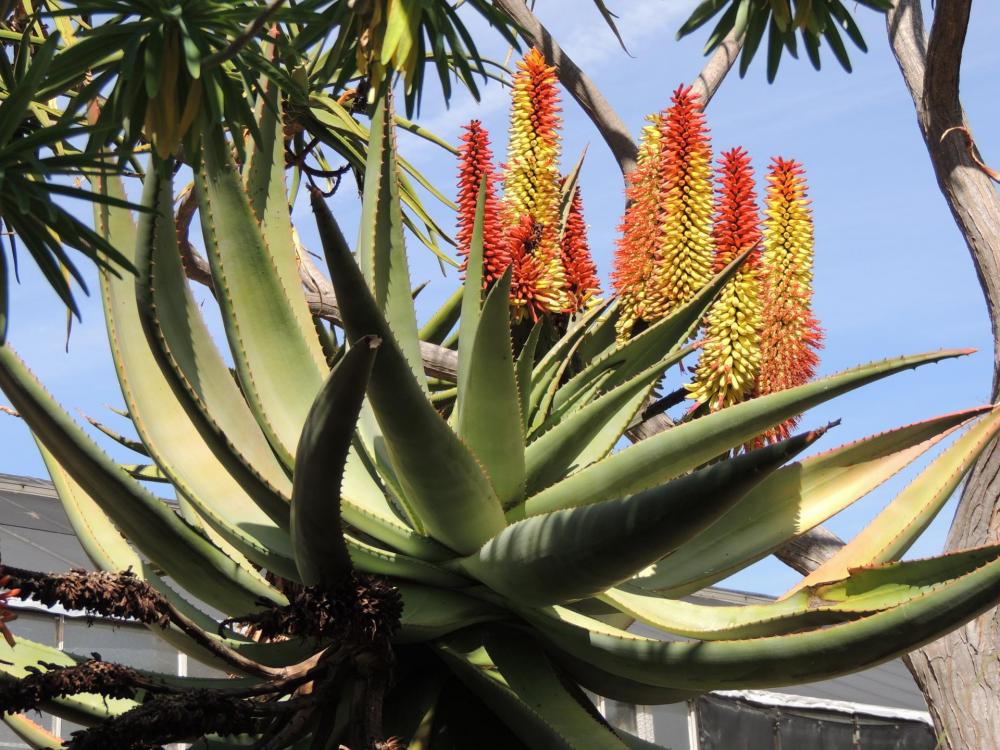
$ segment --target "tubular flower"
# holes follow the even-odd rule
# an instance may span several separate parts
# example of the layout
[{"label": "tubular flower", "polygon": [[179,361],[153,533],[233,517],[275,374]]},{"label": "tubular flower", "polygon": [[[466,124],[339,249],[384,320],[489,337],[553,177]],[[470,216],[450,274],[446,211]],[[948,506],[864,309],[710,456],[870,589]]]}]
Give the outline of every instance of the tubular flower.
[{"label": "tubular flower", "polygon": [[657,218],[659,177],[659,163],[661,151],[660,114],[648,116],[651,124],[643,127],[636,168],[629,176],[626,191],[628,206],[619,229],[621,233],[615,255],[612,282],[620,301],[620,314],[616,326],[619,339],[624,340],[628,338],[636,321],[644,317],[646,285],[651,276],[659,229]]},{"label": "tubular flower", "polygon": [[750,255],[733,278],[724,288],[706,317],[705,344],[691,385],[689,397],[701,403],[708,403],[713,411],[741,402],[752,394],[760,367],[760,339],[761,317],[759,244],[761,236],[753,173],[748,154],[741,147],[723,153],[718,174],[717,211],[714,229],[715,246],[713,272],[718,273],[743,252],[751,250]]},{"label": "tubular flower", "polygon": [[574,191],[561,241],[562,260],[566,273],[567,288],[574,301],[576,311],[586,309],[599,301],[600,287],[596,267],[592,258],[587,238],[580,187],[577,186]]},{"label": "tubular flower", "polygon": [[520,253],[531,252],[542,275],[547,292],[545,296],[547,308],[531,312],[564,312],[572,309],[572,300],[566,288],[566,275],[562,262],[559,233],[560,177],[558,168],[559,140],[557,129],[560,123],[555,69],[547,65],[541,53],[533,47],[518,65],[519,71],[514,78],[508,158],[504,174],[504,193],[508,227],[518,227],[527,216],[533,222],[535,241],[518,249]]},{"label": "tubular flower", "polygon": [[483,176],[486,175],[486,190],[484,210],[483,245],[483,281],[485,286],[499,279],[510,264],[510,257],[503,235],[500,216],[500,208],[495,189],[496,174],[493,165],[488,132],[477,119],[463,127],[467,132],[461,136],[462,144],[459,150],[458,207],[458,229],[456,235],[458,251],[464,258],[468,257],[475,221],[477,198]]},{"label": "tubular flower", "polygon": [[712,223],[714,210],[710,143],[701,109],[690,87],[680,87],[674,93],[671,106],[661,124],[662,154],[659,167],[660,177],[658,219],[660,223],[660,236],[647,297],[646,320],[654,321],[664,317],[693,297],[709,281],[713,259]]},{"label": "tubular flower", "polygon": [[[4,591],[0,594],[0,632],[8,644],[12,648],[16,645],[12,634],[7,626],[7,622],[14,620],[17,616],[7,608],[6,603],[10,598],[17,597],[20,593],[20,589],[15,588]],[[4,575],[0,577],[0,588],[6,588],[11,582],[11,576]]]},{"label": "tubular flower", "polygon": [[522,319],[524,314],[528,314],[534,322],[539,315],[559,304],[561,291],[553,292],[543,266],[534,252],[540,237],[540,228],[531,217],[523,215],[519,223],[508,229],[508,251],[511,258],[512,272],[510,299],[517,319]]},{"label": "tubular flower", "polygon": [[[757,381],[756,395],[765,395],[804,384],[814,376],[823,339],[822,331],[812,311],[813,226],[803,168],[798,162],[774,158],[768,176],[767,202],[763,244],[763,325],[761,333],[761,366]],[[793,418],[765,433],[758,442],[773,442],[788,437],[799,418]]]}]

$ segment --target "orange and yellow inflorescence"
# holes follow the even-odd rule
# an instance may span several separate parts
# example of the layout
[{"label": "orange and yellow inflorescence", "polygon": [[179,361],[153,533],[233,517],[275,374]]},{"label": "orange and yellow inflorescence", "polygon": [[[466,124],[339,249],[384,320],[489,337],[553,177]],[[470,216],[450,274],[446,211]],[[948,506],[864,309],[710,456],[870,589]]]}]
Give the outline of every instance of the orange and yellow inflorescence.
[{"label": "orange and yellow inflorescence", "polygon": [[546,313],[573,313],[595,303],[600,292],[596,269],[590,254],[578,187],[574,191],[563,227],[563,179],[559,172],[560,139],[558,131],[560,110],[555,71],[536,48],[531,50],[519,64],[513,86],[508,158],[503,170],[503,199],[498,202],[493,191],[493,168],[487,131],[476,121],[467,126],[460,152],[457,243],[461,254],[467,257],[475,216],[476,200],[483,175],[488,175],[484,225],[484,283],[488,285],[500,278],[508,266],[512,267],[511,301],[516,321],[528,316],[533,320]]},{"label": "orange and yellow inflorescence", "polygon": [[[804,384],[814,376],[818,363],[818,351],[822,345],[822,331],[812,311],[813,246],[814,242],[813,225],[803,167],[799,162],[778,158],[773,159],[768,175],[763,244],[761,366],[757,381],[756,395],[765,395]],[[773,442],[788,437],[798,420],[791,419],[762,435],[764,441]]]},{"label": "orange and yellow inflorescence", "polygon": [[583,207],[580,186],[573,188],[573,196],[570,201],[561,242],[562,263],[565,269],[568,293],[572,296],[575,309],[580,310],[589,307],[598,302],[601,291],[596,266],[592,258],[586,232],[586,224],[583,214]]},{"label": "orange and yellow inflorescence", "polygon": [[621,310],[616,326],[620,339],[628,338],[637,320],[645,319],[646,286],[651,277],[659,231],[658,210],[659,165],[661,144],[660,131],[661,114],[649,116],[650,124],[644,127],[641,135],[636,168],[629,176],[626,191],[627,207],[619,229],[621,233],[615,255],[612,279]]},{"label": "orange and yellow inflorescence", "polygon": [[718,175],[717,210],[714,228],[715,249],[713,273],[720,272],[743,252],[751,251],[747,259],[722,291],[706,317],[704,346],[689,391],[689,398],[708,405],[714,411],[741,402],[750,396],[755,388],[761,362],[760,343],[761,313],[760,284],[760,221],[750,157],[742,148],[736,148],[722,154]]},{"label": "orange and yellow inflorescence", "polygon": [[484,175],[486,179],[485,188],[483,239],[483,282],[485,287],[501,277],[511,261],[501,224],[501,211],[495,188],[497,176],[493,165],[488,132],[478,120],[472,120],[465,128],[466,132],[461,136],[462,144],[459,150],[458,228],[456,235],[458,251],[464,258],[468,258],[475,220],[478,194]]},{"label": "orange and yellow inflorescence", "polygon": [[[558,128],[561,122],[556,73],[552,66],[547,65],[541,52],[533,48],[518,65],[518,73],[514,76],[507,161],[504,171],[504,199],[508,226],[515,228],[511,238],[515,240],[523,234],[530,235],[530,246],[511,248],[512,257],[531,254],[538,272],[517,281],[518,285],[533,284],[531,306],[527,311],[534,317],[543,312],[569,312],[574,305],[567,289],[565,269],[562,263],[559,233],[560,181],[559,167],[560,143]],[[530,220],[533,229],[528,233],[523,231],[525,216]]]},{"label": "orange and yellow inflorescence", "polygon": [[[631,221],[626,217],[625,229],[630,231],[619,248],[615,279],[638,277],[642,282],[636,290],[622,284],[618,287],[623,299],[618,329],[619,339],[628,338],[638,319],[648,323],[661,319],[693,297],[709,281],[713,259],[713,195],[710,141],[701,108],[690,88],[682,86],[674,92],[671,106],[660,119],[655,162],[656,185],[654,230],[649,229],[649,206],[645,207]],[[639,175],[631,187],[638,189],[639,182],[650,175]],[[634,267],[649,262],[648,273]],[[652,246],[647,245],[649,235],[653,235]]]}]

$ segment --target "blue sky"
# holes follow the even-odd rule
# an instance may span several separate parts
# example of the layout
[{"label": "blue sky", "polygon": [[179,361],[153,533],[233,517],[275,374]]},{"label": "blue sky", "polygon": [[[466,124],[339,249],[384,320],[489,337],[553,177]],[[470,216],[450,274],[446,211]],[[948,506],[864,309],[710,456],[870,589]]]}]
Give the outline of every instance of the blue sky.
[{"label": "blue sky", "polygon": [[[737,144],[748,148],[760,173],[774,154],[797,159],[806,164],[816,222],[816,311],[827,333],[820,371],[827,374],[868,360],[947,347],[977,347],[973,356],[908,372],[839,399],[806,415],[803,424],[812,427],[840,417],[844,422],[816,447],[827,448],[871,433],[989,400],[992,343],[985,307],[966,248],[939,193],[902,78],[889,51],[882,18],[859,6],[855,12],[870,49],[867,55],[851,49],[854,74],[845,74],[827,52],[819,74],[804,60],[784,59],[776,84],[766,84],[762,60],[756,61],[743,81],[733,72],[706,112],[716,154]],[[623,54],[591,3],[583,0],[539,0],[536,10],[570,54],[589,72],[628,125],[638,132],[645,114],[663,108],[678,83],[691,80],[704,64],[700,49],[707,31],[678,43],[673,36],[694,3],[671,0],[616,0],[608,4],[621,15],[620,26],[633,57]],[[97,417],[123,430],[127,425],[105,407],[121,406],[98,302],[93,296],[83,304],[83,322],[75,323],[68,354],[64,352],[65,316],[29,262],[22,262],[21,284],[13,289],[12,343],[38,376],[71,411]],[[591,243],[603,279],[607,282],[623,199],[621,175],[592,125],[566,97],[563,166],[568,170],[585,145],[589,147],[581,185]],[[986,161],[1000,162],[995,124],[1000,121],[1000,104],[995,96],[1000,8],[989,2],[974,6],[962,75],[962,95]],[[507,95],[497,84],[489,84],[480,104],[459,93],[446,111],[433,93],[427,93],[420,122],[452,142],[472,116],[483,120],[493,135],[494,150],[501,159],[505,145]],[[0,414],[0,472],[43,477],[45,473],[30,436],[18,420]],[[404,154],[450,195],[454,190],[455,166],[448,153],[406,136],[400,140]],[[412,280],[432,282],[421,298],[422,315],[454,288],[456,276],[443,277],[431,255],[411,240]],[[827,526],[843,537],[854,534],[913,476],[910,472],[832,520]],[[795,576],[778,562],[766,561],[734,577],[730,586],[777,594],[793,582]],[[925,555],[940,550],[953,510],[949,505],[910,554]],[[346,226],[356,221],[356,192],[345,182],[331,204]],[[297,224],[307,246],[318,247],[308,210],[297,207]],[[502,59],[508,51],[500,44],[483,43],[484,53]],[[452,226],[446,210],[434,208],[443,225]]]}]

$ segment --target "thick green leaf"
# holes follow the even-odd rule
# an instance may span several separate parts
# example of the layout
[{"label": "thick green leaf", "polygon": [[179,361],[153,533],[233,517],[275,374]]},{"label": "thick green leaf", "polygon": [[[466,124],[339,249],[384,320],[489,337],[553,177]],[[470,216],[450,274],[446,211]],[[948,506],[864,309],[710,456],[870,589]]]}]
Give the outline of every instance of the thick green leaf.
[{"label": "thick green leaf", "polygon": [[685,351],[671,355],[563,419],[528,445],[525,454],[527,473],[527,491],[529,495],[539,492],[569,474],[605,457],[622,437],[664,371],[678,361]]},{"label": "thick green leaf", "polygon": [[370,381],[368,395],[382,431],[386,447],[409,506],[434,538],[458,552],[468,555],[505,526],[501,505],[487,477],[472,455],[436,411],[407,364],[405,357],[351,255],[331,213],[321,198],[313,193],[312,202],[347,333],[352,338],[375,334],[384,341]]},{"label": "thick green leaf", "polygon": [[[102,271],[99,279],[111,352],[122,393],[131,419],[150,455],[180,493],[194,504],[205,521],[229,543],[256,563],[284,577],[296,577],[288,535],[270,519],[219,462],[178,399],[170,382],[162,371],[144,332],[137,305],[134,280]],[[126,257],[133,262],[137,238],[135,227],[127,210],[108,206],[95,206],[95,222],[105,238],[120,244]],[[119,179],[110,179],[102,188],[115,197],[125,197]]]},{"label": "thick green leaf", "polygon": [[660,641],[633,635],[558,606],[544,611],[526,609],[520,613],[540,629],[552,645],[594,665],[627,678],[668,687],[695,690],[775,687],[816,681],[874,666],[929,642],[994,606],[1000,598],[1000,556],[949,582],[929,587],[927,591],[897,606],[851,621],[799,633],[732,641]]},{"label": "thick green leaf", "polygon": [[290,469],[303,423],[327,372],[317,340],[310,321],[306,335],[299,323],[296,306],[305,306],[304,295],[286,288],[277,269],[278,255],[268,244],[257,223],[222,128],[205,127],[202,156],[196,182],[203,234],[225,330],[242,388],[257,419],[281,461]]},{"label": "thick green leaf", "polygon": [[[194,606],[164,581],[150,563],[142,558],[133,550],[97,503],[65,471],[48,451],[38,442],[38,447],[64,510],[78,540],[97,569],[113,572],[131,571],[136,576],[147,581],[177,609],[206,633],[209,638],[220,640],[231,648],[245,653],[244,649],[261,650],[261,645],[241,637],[223,638],[218,635],[218,623],[211,617]],[[206,664],[225,670],[231,667],[206,650],[189,636],[172,626],[165,629],[156,624],[146,626],[156,635],[190,656]],[[249,657],[270,664],[265,657],[269,644],[265,644],[264,653],[253,654]],[[288,664],[299,659],[294,658],[283,663]]]},{"label": "thick green leaf", "polygon": [[535,516],[509,526],[484,545],[476,555],[463,558],[459,566],[506,597],[519,603],[542,604],[572,601],[599,594],[672,552],[711,524],[743,498],[762,479],[820,437],[826,430],[818,430],[715,464],[664,485],[620,500],[612,500]]},{"label": "thick green leaf", "polygon": [[263,237],[272,260],[274,270],[284,291],[284,298],[298,330],[296,335],[307,345],[315,365],[322,373],[327,370],[326,360],[319,342],[309,310],[303,299],[300,268],[289,208],[289,201],[285,177],[286,167],[285,142],[282,119],[284,111],[277,82],[265,77],[261,82],[260,97],[256,110],[259,138],[250,139],[252,148],[245,174],[247,193],[252,209],[260,224]]},{"label": "thick green leaf", "polygon": [[795,388],[754,399],[686,423],[637,443],[590,466],[530,498],[521,506],[529,516],[563,508],[580,506],[637,492],[677,476],[749,440],[775,424],[848,391],[906,369],[966,354],[969,350],[943,350],[938,352],[908,356],[857,367]]},{"label": "thick green leaf", "polygon": [[426,380],[420,351],[416,320],[411,294],[411,284],[406,256],[400,201],[399,169],[396,156],[395,131],[391,99],[388,95],[380,101],[373,115],[365,174],[360,233],[357,248],[357,262],[372,292],[379,310],[385,318],[406,361],[418,383],[426,391]]},{"label": "thick green leaf", "polygon": [[528,748],[539,750],[581,750],[581,746],[573,744],[551,725],[549,718],[540,711],[527,703],[509,686],[503,676],[491,664],[492,659],[484,648],[463,643],[451,644],[445,639],[435,644],[440,657],[466,688],[476,694]]},{"label": "thick green leaf", "polygon": [[395,582],[404,603],[400,630],[394,637],[394,643],[412,643],[430,641],[475,624],[509,618],[508,613],[481,600],[457,592],[405,582]]},{"label": "thick green leaf", "polygon": [[984,407],[938,417],[843,445],[782,468],[767,478],[735,508],[661,564],[656,564],[633,580],[633,586],[678,598],[713,584],[767,555],[779,546],[830,518],[887,480],[939,442],[959,426],[991,407]]},{"label": "thick green leaf", "polygon": [[466,373],[459,372],[459,386],[456,404],[456,431],[483,466],[503,506],[508,507],[523,500],[525,491],[525,461],[523,421],[518,405],[520,400],[510,337],[510,292],[511,272],[510,268],[491,290],[485,303],[473,337],[467,337],[463,326],[459,352],[467,338],[472,338]]},{"label": "thick green leaf", "polygon": [[139,312],[154,354],[185,410],[219,461],[261,509],[282,528],[287,528],[291,487],[290,479],[278,460],[218,349],[187,283],[173,226],[172,187],[169,171],[151,169],[147,177],[143,205],[151,210],[140,217],[136,261],[139,271],[135,289]]},{"label": "thick green leaf", "polygon": [[743,253],[718,274],[691,300],[671,314],[621,345],[613,348],[603,356],[595,360],[556,391],[553,403],[553,410],[559,409],[569,402],[575,402],[583,393],[588,397],[594,392],[590,387],[610,371],[612,375],[602,380],[601,387],[606,391],[629,380],[677,350],[694,334],[716,297],[741,266],[750,253]]},{"label": "thick green leaf", "polygon": [[854,581],[857,570],[851,570],[851,576],[828,587],[821,586],[802,588],[784,599],[764,604],[729,606],[704,605],[648,594],[640,594],[621,589],[612,589],[600,596],[601,600],[623,613],[650,626],[675,635],[704,640],[732,640],[784,634],[847,620],[899,605],[954,577],[968,572],[996,556],[996,549],[988,553],[976,549],[965,558],[963,569],[956,571],[957,560],[941,558],[920,562],[919,577],[904,568],[912,563],[903,563],[900,570],[884,568],[874,569],[861,580]]},{"label": "thick green leaf", "polygon": [[449,588],[460,588],[468,586],[471,582],[467,578],[421,559],[384,549],[356,538],[349,533],[344,534],[353,565],[362,572],[388,576],[436,587]]},{"label": "thick green leaf", "polygon": [[246,572],[182,520],[159,499],[139,485],[104,454],[38,383],[9,346],[0,347],[0,387],[39,440],[90,496],[94,498],[115,524],[152,561],[193,594],[225,612],[246,613],[254,610],[259,600],[283,602],[285,598],[270,586]]},{"label": "thick green leaf", "polygon": [[5,713],[2,717],[5,724],[25,743],[34,750],[62,750],[63,742],[61,738],[54,735],[43,728],[33,720],[23,714],[13,714]]},{"label": "thick green leaf", "polygon": [[462,293],[457,365],[459,392],[456,402],[456,416],[460,414],[468,381],[470,377],[470,366],[477,330],[482,312],[483,294],[484,231],[487,178],[484,174],[478,189],[472,236],[470,240],[469,254],[466,260],[465,278],[461,288]]},{"label": "thick green leaf", "polygon": [[332,372],[309,413],[299,442],[296,456],[291,513],[291,535],[294,543],[295,561],[304,584],[311,586],[319,585],[332,589],[350,575],[352,567],[340,519],[340,490],[354,433],[372,366],[380,343],[377,338],[369,337],[354,343]]},{"label": "thick green leaf", "polygon": [[[4,641],[0,647],[0,679],[19,679],[30,675],[29,667],[38,667],[39,661],[64,666],[72,666],[79,662],[76,658],[58,649],[18,636],[14,648],[9,648]],[[55,699],[46,703],[45,707],[54,713],[71,719],[88,723],[121,713],[139,705],[136,701],[127,699],[115,699],[93,693],[80,693],[75,695]]]},{"label": "thick green leaf", "polygon": [[883,511],[832,557],[802,580],[793,590],[806,586],[843,577],[851,567],[892,561],[900,558],[927,527],[951,496],[986,447],[1000,430],[1000,408],[997,408],[959,438],[915,478]]},{"label": "thick green leaf", "polygon": [[697,697],[704,691],[688,691],[655,685],[622,677],[582,660],[573,657],[567,653],[553,650],[551,656],[578,684],[594,693],[611,699],[638,705],[661,705],[686,701]]},{"label": "thick green leaf", "polygon": [[534,708],[574,747],[584,750],[622,750],[626,747],[606,722],[600,719],[583,692],[559,674],[541,646],[537,642],[510,631],[495,628],[490,630],[485,640],[486,650],[507,685],[525,704]]}]

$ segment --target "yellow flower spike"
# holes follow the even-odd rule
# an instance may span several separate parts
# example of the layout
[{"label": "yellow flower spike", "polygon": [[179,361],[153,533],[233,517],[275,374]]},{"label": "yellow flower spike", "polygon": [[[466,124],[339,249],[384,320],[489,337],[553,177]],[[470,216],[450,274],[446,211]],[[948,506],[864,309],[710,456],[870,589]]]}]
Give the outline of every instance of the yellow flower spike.
[{"label": "yellow flower spike", "polygon": [[[756,385],[757,395],[765,395],[801,385],[812,379],[819,362],[818,351],[822,346],[822,330],[812,311],[813,243],[813,226],[802,165],[794,161],[775,157],[769,170],[766,215],[763,244],[763,324],[761,334],[761,366]],[[765,433],[756,443],[772,442],[789,437],[799,418],[793,418]]]},{"label": "yellow flower spike", "polygon": [[[515,297],[514,305],[533,304],[532,317],[544,312],[565,312],[573,309],[574,301],[569,291],[559,237],[561,181],[558,165],[560,151],[558,129],[560,122],[555,69],[547,64],[539,50],[532,48],[518,65],[518,72],[514,78],[507,164],[504,173],[504,201],[508,229],[520,227],[520,231],[510,231],[512,259],[532,255],[531,273],[523,279],[517,279],[519,264],[515,264],[514,288],[525,288],[529,283],[536,291]],[[522,226],[527,219],[531,227]],[[514,247],[519,241],[523,247]]]},{"label": "yellow flower spike", "polygon": [[718,273],[746,250],[754,250],[731,281],[725,286],[705,319],[705,344],[691,384],[687,386],[690,398],[700,403],[707,403],[713,411],[741,402],[752,394],[760,366],[761,301],[760,296],[760,223],[749,156],[739,147],[723,154],[719,168],[717,212],[714,230],[715,250],[713,271]]}]

